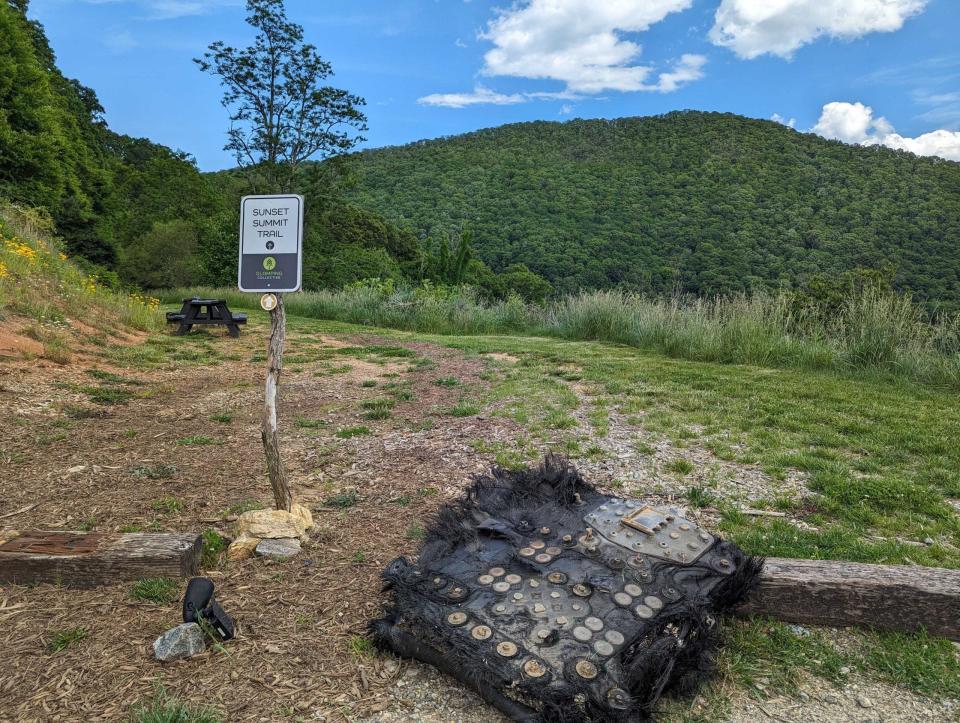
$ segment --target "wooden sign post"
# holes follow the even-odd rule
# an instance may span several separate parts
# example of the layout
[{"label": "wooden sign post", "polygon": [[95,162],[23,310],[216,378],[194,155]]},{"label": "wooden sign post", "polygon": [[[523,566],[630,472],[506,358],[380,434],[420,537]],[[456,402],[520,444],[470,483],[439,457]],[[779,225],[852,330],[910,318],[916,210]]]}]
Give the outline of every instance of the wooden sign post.
[{"label": "wooden sign post", "polygon": [[285,314],[282,292],[298,291],[301,285],[302,268],[303,198],[298,195],[276,195],[272,196],[247,196],[242,199],[238,285],[241,291],[266,292],[261,299],[261,307],[270,313],[271,324],[267,348],[267,364],[261,434],[269,477],[277,509],[290,512],[292,505],[292,498],[280,451],[278,428],[278,393],[285,339]]}]

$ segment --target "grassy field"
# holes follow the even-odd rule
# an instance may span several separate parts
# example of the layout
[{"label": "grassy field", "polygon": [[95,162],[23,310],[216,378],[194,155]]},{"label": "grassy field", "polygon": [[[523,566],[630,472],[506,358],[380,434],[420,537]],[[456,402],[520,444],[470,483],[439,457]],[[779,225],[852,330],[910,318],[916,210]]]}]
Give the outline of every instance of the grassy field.
[{"label": "grassy field", "polygon": [[[755,555],[960,567],[960,420],[955,394],[902,381],[807,371],[679,360],[621,345],[520,336],[415,334],[290,317],[293,334],[358,333],[395,340],[399,344],[428,341],[485,361],[486,370],[478,383],[440,376],[434,383],[458,391],[457,403],[434,411],[439,426],[445,417],[503,415],[527,430],[510,442],[491,445],[478,438],[471,444],[504,466],[535,464],[547,450],[561,452],[586,465],[605,458],[604,440],[616,418],[629,429],[634,452],[641,457],[667,444],[673,457],[659,472],[674,479],[667,485],[637,476],[612,480],[609,485],[623,494],[644,496],[682,489],[681,502],[716,511],[721,532]],[[838,685],[856,671],[929,696],[960,696],[960,660],[952,643],[923,635],[851,634],[839,648],[826,630],[798,636],[791,626],[767,620],[729,621],[719,665],[722,675],[707,696],[712,713],[691,712],[685,703],[676,703],[670,714],[680,720],[721,719],[730,706],[731,688],[762,699],[776,692],[794,693],[804,676],[813,675]],[[759,470],[768,477],[767,494],[750,500],[749,507],[787,513],[785,518],[745,515],[735,490],[716,490],[715,463]],[[322,364],[323,374],[337,367],[337,360],[382,350],[382,342],[365,353],[362,346],[339,350],[293,347],[286,360],[293,365]],[[780,481],[799,474],[803,480],[803,495]],[[698,465],[695,449],[708,452],[712,460]],[[368,415],[377,404],[369,402],[363,407]]]},{"label": "grassy field", "polygon": [[[654,298],[615,291],[586,292],[539,305],[525,303],[517,298],[494,303],[481,302],[469,288],[394,289],[390,284],[374,284],[333,291],[304,292],[285,296],[289,312],[300,316],[437,334],[518,334],[566,339],[615,342],[679,359],[809,370],[831,370],[840,374],[902,379],[960,391],[960,315],[942,315],[932,319],[908,297],[871,287],[851,291],[839,305],[816,306],[785,293],[774,296],[762,294],[710,299],[680,297]],[[169,304],[191,295],[222,297],[239,307],[254,303],[252,296],[230,289],[174,289],[159,294]]]}]

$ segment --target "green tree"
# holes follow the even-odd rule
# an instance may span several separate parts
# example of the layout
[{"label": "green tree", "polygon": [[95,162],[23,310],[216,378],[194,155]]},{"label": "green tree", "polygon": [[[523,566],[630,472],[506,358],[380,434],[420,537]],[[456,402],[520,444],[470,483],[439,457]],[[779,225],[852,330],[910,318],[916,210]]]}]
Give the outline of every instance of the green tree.
[{"label": "green tree", "polygon": [[247,0],[247,22],[258,32],[252,46],[238,50],[220,41],[212,43],[203,57],[194,60],[201,69],[218,77],[225,89],[222,103],[230,112],[231,124],[225,149],[233,152],[238,164],[246,172],[252,191],[278,193],[294,191],[300,167],[311,158],[323,159],[347,152],[363,139],[358,133],[366,129],[366,118],[359,108],[366,103],[362,98],[322,83],[333,73],[331,65],[320,57],[315,47],[304,42],[303,28],[287,19],[283,0]]},{"label": "green tree", "polygon": [[150,231],[139,238],[137,243],[121,254],[119,269],[124,279],[146,289],[188,286],[197,280],[200,262],[197,256],[198,232],[194,225],[186,221],[156,222]]}]

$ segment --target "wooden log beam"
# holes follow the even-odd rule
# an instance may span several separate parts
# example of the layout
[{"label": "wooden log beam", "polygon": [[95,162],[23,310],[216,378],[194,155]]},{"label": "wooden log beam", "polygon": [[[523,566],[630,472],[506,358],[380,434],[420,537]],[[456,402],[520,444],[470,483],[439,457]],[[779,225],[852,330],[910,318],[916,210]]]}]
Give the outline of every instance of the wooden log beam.
[{"label": "wooden log beam", "polygon": [[23,532],[1,538],[6,540],[0,547],[0,583],[24,584],[49,583],[85,588],[144,578],[195,576],[198,569],[202,547],[201,536],[194,534],[156,534],[140,533],[122,534],[58,532]]},{"label": "wooden log beam", "polygon": [[739,614],[758,614],[789,622],[835,627],[864,626],[893,631],[914,631],[922,627],[937,636],[960,641],[960,570],[907,566],[882,565],[832,561],[768,558],[758,586],[748,603],[737,609]]}]

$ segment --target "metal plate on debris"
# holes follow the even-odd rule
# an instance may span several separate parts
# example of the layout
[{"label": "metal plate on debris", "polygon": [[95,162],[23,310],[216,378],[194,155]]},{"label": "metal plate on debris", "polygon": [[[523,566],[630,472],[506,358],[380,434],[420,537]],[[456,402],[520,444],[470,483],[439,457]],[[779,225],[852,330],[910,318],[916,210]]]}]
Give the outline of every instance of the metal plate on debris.
[{"label": "metal plate on debris", "polygon": [[685,565],[695,561],[714,544],[714,537],[704,531],[693,522],[681,516],[677,509],[653,507],[638,501],[612,498],[585,515],[583,519],[604,540],[634,554],[641,554]]}]

